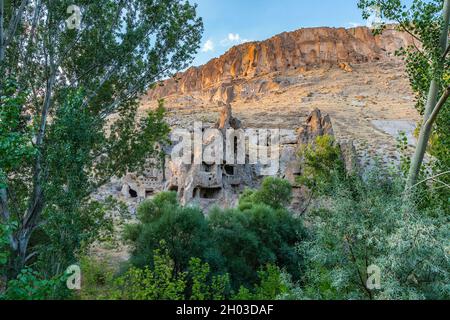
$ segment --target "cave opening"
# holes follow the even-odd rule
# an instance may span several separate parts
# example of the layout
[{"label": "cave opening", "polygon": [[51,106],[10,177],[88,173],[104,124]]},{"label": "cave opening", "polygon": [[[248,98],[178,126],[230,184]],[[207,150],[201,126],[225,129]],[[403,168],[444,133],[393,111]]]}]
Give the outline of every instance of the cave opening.
[{"label": "cave opening", "polygon": [[226,165],[225,164],[224,169],[227,175],[232,176],[236,175],[235,174],[235,170],[234,166]]},{"label": "cave opening", "polygon": [[138,195],[137,191],[131,188],[129,188],[129,194],[131,198],[137,198],[138,196]]},{"label": "cave opening", "polygon": [[223,188],[199,188],[201,187],[194,189],[194,196],[201,199],[218,199],[220,196],[222,189]]}]

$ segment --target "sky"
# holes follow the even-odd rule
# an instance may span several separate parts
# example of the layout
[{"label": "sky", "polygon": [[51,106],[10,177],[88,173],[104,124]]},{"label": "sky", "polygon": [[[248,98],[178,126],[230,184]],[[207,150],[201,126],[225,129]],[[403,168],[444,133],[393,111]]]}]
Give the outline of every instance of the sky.
[{"label": "sky", "polygon": [[220,56],[233,46],[248,41],[264,40],[282,32],[296,30],[303,27],[319,27],[323,26],[334,27],[351,27],[368,24],[362,18],[361,12],[357,7],[358,0],[190,0],[198,5],[198,13],[203,19],[205,29],[200,49],[193,64],[197,66],[206,63],[212,58]]}]

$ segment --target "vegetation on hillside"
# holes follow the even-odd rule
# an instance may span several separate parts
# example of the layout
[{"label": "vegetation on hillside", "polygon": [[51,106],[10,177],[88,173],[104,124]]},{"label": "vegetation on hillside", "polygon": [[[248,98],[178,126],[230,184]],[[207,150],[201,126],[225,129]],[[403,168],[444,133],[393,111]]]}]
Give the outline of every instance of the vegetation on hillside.
[{"label": "vegetation on hillside", "polygon": [[[415,1],[409,10],[398,0],[360,0],[365,16],[376,5],[383,17],[397,21],[400,27],[422,42],[421,48],[406,48],[399,53],[405,57],[412,86],[417,94],[417,108],[425,116],[416,153],[412,159],[404,155],[399,170],[377,166],[370,172],[347,172],[337,142],[330,136],[320,137],[300,150],[302,168],[297,183],[310,192],[312,202],[302,215],[289,209],[294,192],[288,181],[272,177],[266,178],[258,189],[243,191],[236,208],[224,209],[217,207],[207,214],[197,206],[181,206],[174,192],[163,192],[138,205],[136,221],[124,226],[121,240],[130,247],[131,258],[118,269],[88,254],[92,244],[107,239],[116,231],[111,212],[120,213],[128,209],[114,199],[93,199],[92,194],[113,177],[141,169],[146,159],[158,157],[169,132],[162,100],[158,108],[139,118],[137,112],[139,96],[158,81],[188,66],[198,48],[203,26],[194,6],[180,0],[109,0],[81,1],[84,19],[79,29],[67,29],[65,12],[71,1],[0,1],[0,70],[3,76],[0,80],[0,300],[87,299],[135,300],[184,299],[200,300],[349,299],[450,299],[449,124],[448,94],[450,57],[447,41],[450,0]],[[81,267],[81,290],[70,290],[66,283],[72,275],[64,271],[73,263]],[[427,167],[422,164],[426,148],[435,158]]]}]

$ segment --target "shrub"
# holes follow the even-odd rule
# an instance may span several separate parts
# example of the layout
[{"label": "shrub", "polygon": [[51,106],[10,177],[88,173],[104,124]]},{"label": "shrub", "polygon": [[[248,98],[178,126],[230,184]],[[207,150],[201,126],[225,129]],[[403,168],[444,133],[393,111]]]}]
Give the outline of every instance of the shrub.
[{"label": "shrub", "polygon": [[27,268],[22,270],[16,278],[8,282],[6,292],[2,295],[0,295],[0,300],[44,300],[67,299],[71,297],[71,294],[67,288],[65,283],[66,277],[63,275],[55,277],[50,279],[46,279],[37,272],[29,268]]},{"label": "shrub", "polygon": [[[327,197],[318,210],[309,213],[313,236],[299,247],[308,260],[305,293],[307,297],[317,299],[443,299],[449,297],[448,285],[450,278],[450,261],[448,255],[448,218],[441,212],[420,211],[411,204],[405,202],[403,198],[403,182],[395,176],[389,176],[377,170],[368,175],[365,179],[354,177],[342,180],[338,179],[330,186],[333,197]],[[369,265],[377,265],[381,271],[381,290],[371,290],[367,288],[368,270]]]},{"label": "shrub", "polygon": [[334,137],[327,135],[322,136],[318,136],[313,143],[302,146],[298,156],[303,160],[302,171],[302,175],[298,179],[298,183],[307,187],[315,193],[324,191],[336,176],[342,176],[344,170],[344,166],[341,158],[341,154],[339,146],[335,141]]},{"label": "shrub", "polygon": [[223,210],[216,208],[212,210],[207,219],[199,208],[191,207],[181,207],[172,194],[162,193],[150,201],[144,202],[138,209],[139,223],[130,225],[126,228],[125,236],[134,246],[131,262],[137,267],[153,266],[153,253],[161,240],[165,242],[170,256],[174,262],[174,268],[177,273],[187,272],[193,257],[206,261],[214,274],[229,274],[233,289],[238,289],[242,284],[251,287],[258,279],[257,269],[268,264],[276,264],[290,272],[296,280],[300,278],[303,260],[296,250],[297,244],[303,240],[305,233],[301,219],[294,216],[281,206],[290,203],[291,187],[288,182],[277,179],[266,179],[259,191],[247,191],[241,199],[241,209]]},{"label": "shrub", "polygon": [[223,271],[228,272],[231,277],[233,288],[238,288],[242,285],[249,287],[256,283],[258,276],[256,270],[267,264],[275,264],[284,268],[298,280],[301,276],[303,260],[296,250],[296,245],[304,239],[305,233],[302,220],[294,216],[287,211],[282,209],[276,210],[265,205],[255,204],[250,208],[243,212],[239,210],[216,210],[210,214],[209,221],[211,230],[213,231],[211,235],[221,255]]},{"label": "shrub", "polygon": [[292,200],[292,187],[288,181],[272,177],[268,177],[264,179],[260,189],[254,194],[254,199],[255,203],[265,204],[270,207],[276,209],[280,209],[289,206]]},{"label": "shrub", "polygon": [[[199,259],[195,258],[190,259],[188,269],[184,272],[176,272],[174,262],[170,257],[166,244],[162,241],[159,248],[154,251],[153,262],[153,267],[147,266],[143,268],[132,267],[125,272],[121,276],[112,277],[110,272],[103,273],[97,268],[103,264],[87,259],[88,263],[92,266],[83,270],[83,274],[89,274],[84,279],[81,297],[85,299],[134,300],[222,300],[228,295],[229,289],[229,284],[228,275],[213,275],[208,264],[203,262]],[[100,291],[95,288],[101,287]]]},{"label": "shrub", "polygon": [[280,209],[289,206],[292,200],[292,187],[290,183],[285,180],[272,177],[266,177],[263,181],[259,190],[251,190],[247,189],[241,196],[239,202],[239,209],[243,211],[252,207],[253,204],[264,204],[274,209]]},{"label": "shrub", "polygon": [[174,262],[174,267],[176,272],[181,272],[186,271],[191,258],[203,258],[208,252],[211,247],[210,233],[207,221],[201,210],[197,208],[189,207],[181,207],[176,200],[173,193],[162,193],[153,200],[145,202],[138,208],[138,215],[139,223],[128,225],[125,229],[125,239],[130,240],[134,247],[131,262],[134,266],[143,267],[153,264],[153,251],[158,248],[161,240],[165,241],[170,256]]}]

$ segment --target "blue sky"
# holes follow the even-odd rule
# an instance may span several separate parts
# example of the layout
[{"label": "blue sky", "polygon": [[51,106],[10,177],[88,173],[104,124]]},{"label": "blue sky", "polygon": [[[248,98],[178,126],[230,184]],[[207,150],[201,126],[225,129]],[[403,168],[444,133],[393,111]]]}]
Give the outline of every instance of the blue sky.
[{"label": "blue sky", "polygon": [[198,65],[203,64],[211,59],[225,53],[231,46],[250,40],[263,40],[282,32],[295,30],[304,27],[328,26],[333,27],[350,27],[356,24],[365,24],[357,7],[357,0],[191,0],[198,4],[198,14],[203,18],[205,29],[200,50],[193,64]]}]

